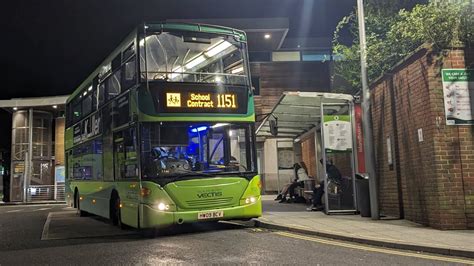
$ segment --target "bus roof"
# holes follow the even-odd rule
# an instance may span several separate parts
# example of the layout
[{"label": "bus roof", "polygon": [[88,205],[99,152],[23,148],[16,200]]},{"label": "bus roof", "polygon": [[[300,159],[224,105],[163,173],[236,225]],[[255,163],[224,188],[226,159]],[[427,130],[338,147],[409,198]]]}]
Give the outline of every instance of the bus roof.
[{"label": "bus roof", "polygon": [[244,31],[222,26],[204,24],[200,24],[175,22],[158,22],[154,23],[144,23],[135,28],[106,58],[74,91],[67,100],[66,105],[79,94],[87,86],[92,83],[93,79],[99,74],[100,68],[112,62],[112,60],[135,40],[139,29],[145,29],[150,32],[169,30],[174,31],[189,31],[211,33],[238,36],[239,40],[243,42],[247,41],[246,35]]}]

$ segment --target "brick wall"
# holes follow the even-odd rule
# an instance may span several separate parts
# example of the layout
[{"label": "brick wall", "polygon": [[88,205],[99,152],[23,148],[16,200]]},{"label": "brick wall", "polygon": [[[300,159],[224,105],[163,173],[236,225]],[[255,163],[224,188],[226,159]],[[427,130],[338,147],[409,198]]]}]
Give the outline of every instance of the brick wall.
[{"label": "brick wall", "polygon": [[[423,48],[392,70],[393,71],[372,85],[372,113],[378,182],[380,211],[384,214],[402,217],[423,224],[442,229],[453,229],[474,228],[474,126],[446,126],[445,121],[442,82],[440,72],[442,68],[463,68],[472,61],[472,51],[457,49],[447,52],[443,58],[429,48]],[[387,140],[390,136],[393,165],[388,165],[388,155]],[[419,141],[418,132],[421,128],[424,141]]]},{"label": "brick wall", "polygon": [[251,73],[252,77],[259,77],[260,81],[260,95],[255,95],[255,109],[258,121],[262,118],[261,114],[270,113],[272,109],[280,98],[284,91],[317,91],[322,92],[329,91],[330,87],[329,62],[253,62],[251,65]]}]

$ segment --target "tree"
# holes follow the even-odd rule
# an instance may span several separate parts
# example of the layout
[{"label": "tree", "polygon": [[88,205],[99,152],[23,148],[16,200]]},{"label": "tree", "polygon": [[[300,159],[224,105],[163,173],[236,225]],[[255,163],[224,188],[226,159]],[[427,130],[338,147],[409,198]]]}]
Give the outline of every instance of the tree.
[{"label": "tree", "polygon": [[[468,3],[463,0],[458,4],[452,4],[443,2],[437,3],[432,2],[420,4],[416,4],[409,0],[390,1],[376,0],[366,1],[366,29],[368,74],[369,82],[374,80],[383,74],[406,56],[413,52],[424,43],[432,44],[435,49],[441,50],[462,45],[470,47],[474,46],[474,15]],[[340,56],[342,60],[335,63],[335,79],[341,78],[347,81],[351,88],[343,87],[336,87],[335,91],[352,93],[361,89],[360,73],[360,54],[356,11],[353,12],[341,20],[335,30],[333,42],[333,53]],[[349,34],[352,38],[352,42],[348,44],[343,42],[342,35]]]}]

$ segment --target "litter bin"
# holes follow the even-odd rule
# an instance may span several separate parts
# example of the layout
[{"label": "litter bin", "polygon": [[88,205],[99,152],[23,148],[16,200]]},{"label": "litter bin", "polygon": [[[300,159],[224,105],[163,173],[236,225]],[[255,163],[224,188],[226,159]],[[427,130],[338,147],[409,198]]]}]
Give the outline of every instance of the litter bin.
[{"label": "litter bin", "polygon": [[358,209],[362,217],[371,217],[370,201],[369,186],[369,182],[368,177],[362,174],[356,174],[356,189],[357,203]]}]

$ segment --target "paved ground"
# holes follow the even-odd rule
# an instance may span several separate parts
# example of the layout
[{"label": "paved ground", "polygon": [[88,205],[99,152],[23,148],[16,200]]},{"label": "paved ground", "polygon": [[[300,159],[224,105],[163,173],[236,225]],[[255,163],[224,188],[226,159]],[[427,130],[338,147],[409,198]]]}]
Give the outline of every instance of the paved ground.
[{"label": "paved ground", "polygon": [[441,249],[466,251],[474,253],[474,230],[454,230],[442,231],[419,225],[406,220],[392,219],[374,220],[356,215],[327,215],[321,212],[307,212],[305,204],[295,204],[279,203],[273,200],[275,196],[267,195],[263,197],[263,202],[264,216],[259,219],[263,222],[280,225],[327,234],[392,243],[398,243],[406,245],[415,245],[427,247],[433,247]]},{"label": "paved ground", "polygon": [[74,211],[62,205],[38,205],[33,206],[0,206],[0,265],[35,264],[106,264],[181,263],[190,264],[229,263],[296,264],[300,265],[317,264],[337,265],[346,264],[367,264],[371,265],[394,264],[404,265],[463,264],[474,262],[464,259],[407,252],[389,249],[384,249],[279,231],[266,230],[232,223],[210,223],[179,226],[152,239],[144,237],[138,232],[131,230],[123,231],[111,226],[103,219],[95,217],[77,217]]}]

